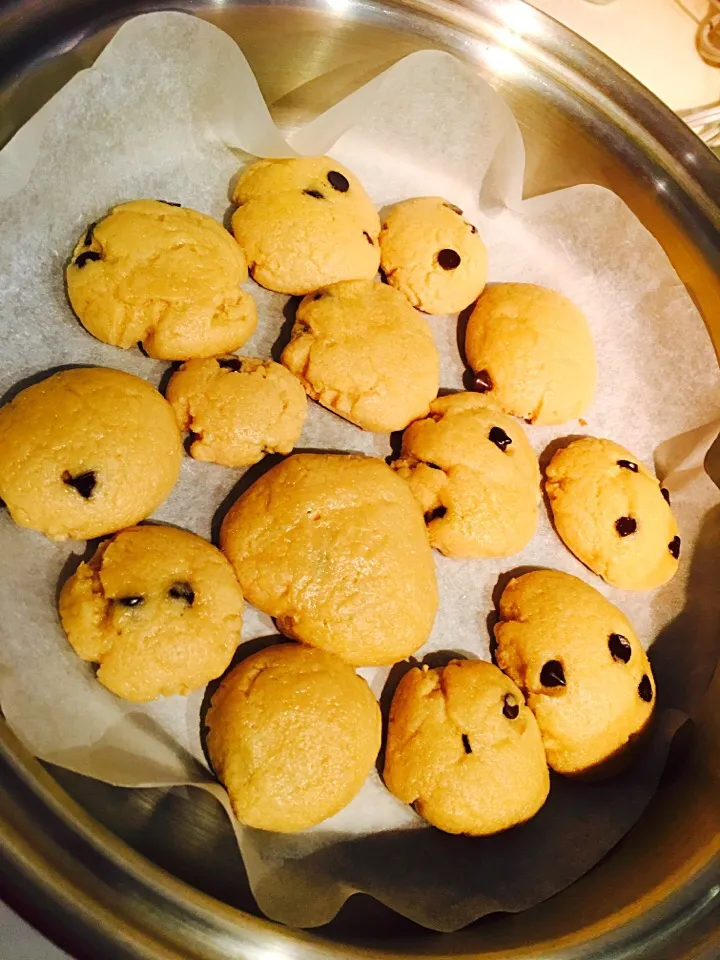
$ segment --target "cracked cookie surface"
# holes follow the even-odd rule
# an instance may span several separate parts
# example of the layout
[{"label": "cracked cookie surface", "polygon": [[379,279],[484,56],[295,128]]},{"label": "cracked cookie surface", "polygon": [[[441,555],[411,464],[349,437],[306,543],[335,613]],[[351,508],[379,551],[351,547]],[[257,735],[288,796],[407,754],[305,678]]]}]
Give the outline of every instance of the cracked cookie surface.
[{"label": "cracked cookie surface", "polygon": [[525,547],[537,530],[540,493],[540,476],[537,459],[520,423],[491,407],[483,397],[465,392],[439,398],[431,404],[429,416],[410,425],[403,434],[401,456],[391,465],[409,485],[424,512],[431,544],[448,557],[508,557]]},{"label": "cracked cookie surface", "polygon": [[133,375],[106,368],[74,368],[57,373],[23,390],[0,410],[0,494],[15,522],[59,540],[69,537],[81,540],[103,536],[145,519],[167,498],[179,475],[183,452],[180,435],[171,406],[150,384]]},{"label": "cracked cookie surface", "polygon": [[116,695],[132,702],[147,702],[162,696],[185,694],[220,676],[229,664],[241,638],[243,596],[228,560],[214,546],[194,534],[172,527],[145,525],[125,530],[112,539],[101,544],[89,562],[83,563],[62,588],[59,601],[61,621],[71,646],[82,659],[98,664],[97,679]]},{"label": "cracked cookie surface", "polygon": [[358,179],[353,173],[329,156],[283,159],[267,159],[256,162],[241,174],[233,193],[233,201],[239,205],[232,218],[232,230],[247,259],[251,275],[262,286],[274,291],[295,295],[303,295],[336,281],[372,277],[377,273],[380,256],[378,238],[380,224],[377,211]]},{"label": "cracked cookie surface", "polygon": [[245,659],[223,679],[206,716],[208,750],[214,770],[227,789],[235,815],[241,823],[255,828],[286,833],[307,829],[340,811],[358,793],[372,768],[380,748],[381,718],[378,704],[366,681],[355,673],[351,667],[332,654],[302,645],[287,643],[269,647]]},{"label": "cracked cookie surface", "polygon": [[429,823],[450,834],[491,835],[531,819],[543,805],[549,793],[549,774],[538,725],[516,684],[493,665],[480,660],[456,660],[441,668],[412,668],[400,681],[391,704],[383,778],[389,790],[402,801],[412,805]]},{"label": "cracked cookie surface", "polygon": [[580,579],[559,571],[538,569],[508,582],[499,603],[500,621],[495,625],[496,662],[523,690],[539,724],[550,766],[558,772],[569,775],[585,773],[595,768],[598,772],[628,746],[646,728],[654,708],[655,685],[648,659],[627,617],[601,594]]},{"label": "cracked cookie surface", "polygon": [[403,429],[410,421],[426,415],[439,387],[439,357],[429,325],[410,305],[402,294],[384,284],[359,280],[332,284],[304,298],[298,308],[290,342],[282,353],[282,363],[297,376],[310,397],[344,418],[366,430],[382,433]]},{"label": "cracked cookie surface", "polygon": [[437,196],[406,200],[392,207],[384,217],[380,234],[381,266],[388,283],[404,294],[413,306],[429,314],[444,314],[459,313],[476,300],[484,288],[487,276],[487,250],[475,227],[464,219],[461,209]]},{"label": "cracked cookie surface", "polygon": [[666,583],[677,571],[681,545],[677,523],[669,504],[669,496],[649,469],[624,447],[609,440],[585,436],[556,452],[545,471],[545,488],[551,507],[556,530],[568,548],[591,570],[612,585],[625,589],[647,590]]},{"label": "cracked cookie surface", "polygon": [[215,219],[193,210],[156,200],[138,200],[116,206],[107,217],[89,227],[77,244],[66,272],[68,294],[72,307],[85,328],[99,340],[126,349],[140,342],[148,355],[156,359],[177,360],[211,356],[236,350],[253,334],[257,321],[254,300],[238,285],[248,278],[245,257],[231,236]]},{"label": "cracked cookie surface", "polygon": [[369,666],[393,663],[413,653],[426,642],[433,624],[438,600],[435,566],[420,510],[407,485],[381,460],[347,455],[294,454],[264,474],[232,505],[221,527],[220,546],[233,565],[247,601],[275,619],[283,634],[337,654],[351,664]]},{"label": "cracked cookie surface", "polygon": [[283,366],[272,361],[232,355],[213,359],[188,360],[171,378],[165,394],[175,411],[180,429],[191,432],[190,453],[194,458],[234,467],[249,466],[258,462],[268,453],[290,453],[301,434],[307,411],[306,395],[299,381]]},{"label": "cracked cookie surface", "polygon": [[478,301],[468,321],[465,339],[466,360],[475,374],[475,389],[490,395],[504,412],[538,424],[560,424],[580,416],[586,411],[594,397],[597,377],[594,346],[587,321],[582,313],[569,299],[550,289],[527,283],[499,283],[488,286]]}]

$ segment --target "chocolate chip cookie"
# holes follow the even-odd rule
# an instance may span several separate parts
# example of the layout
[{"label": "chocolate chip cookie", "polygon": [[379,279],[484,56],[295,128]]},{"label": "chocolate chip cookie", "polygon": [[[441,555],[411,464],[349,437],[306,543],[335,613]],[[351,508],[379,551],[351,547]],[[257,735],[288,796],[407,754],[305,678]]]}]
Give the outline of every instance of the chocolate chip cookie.
[{"label": "chocolate chip cookie", "polygon": [[79,368],[62,371],[24,390],[0,411],[0,494],[16,524],[41,531],[52,539],[89,539],[111,533],[145,519],[167,498],[179,475],[182,456],[181,438],[171,405],[148,383],[130,374],[106,368]]},{"label": "chocolate chip cookie", "polygon": [[554,570],[535,570],[509,582],[500,599],[500,620],[495,627],[497,663],[523,690],[539,724],[550,766],[559,773],[571,775],[608,772],[649,723],[655,703],[655,685],[648,659],[629,621],[617,608],[586,583],[570,575]]},{"label": "chocolate chip cookie", "polygon": [[649,590],[667,582],[677,571],[681,544],[677,524],[669,504],[669,498],[651,471],[627,449],[609,440],[586,437],[573,442],[555,453],[546,470],[545,486],[557,531],[567,546],[583,563],[609,583],[622,589]]},{"label": "chocolate chip cookie", "polygon": [[439,398],[431,404],[429,417],[410,424],[403,434],[401,456],[392,465],[408,483],[424,512],[431,544],[448,557],[508,557],[524,548],[536,532],[540,494],[540,476],[537,459],[521,425],[517,421],[494,409],[479,395],[465,392]]},{"label": "chocolate chip cookie", "polygon": [[254,299],[238,285],[248,277],[244,255],[227,231],[214,219],[199,212],[157,200],[138,200],[116,206],[108,216],[87,228],[77,243],[66,272],[68,294],[72,307],[85,328],[101,341],[126,349],[140,342],[148,355],[157,359],[176,360],[211,356],[236,350],[251,336],[257,326]]},{"label": "chocolate chip cookie", "polygon": [[417,812],[438,829],[454,834],[489,835],[512,827],[531,819],[543,805],[549,793],[549,773],[538,725],[516,684],[490,663],[475,660],[453,661],[443,668],[413,668],[402,678],[393,698],[388,728],[384,780],[389,790],[403,802],[413,804]]},{"label": "chocolate chip cookie", "polygon": [[71,646],[82,659],[98,664],[97,679],[116,695],[132,702],[147,702],[162,696],[185,694],[220,676],[229,664],[239,643],[242,624],[243,597],[231,567],[220,551],[198,536],[173,527],[145,525],[126,530],[101,544],[89,562],[83,563],[63,587],[59,601],[60,618]]},{"label": "chocolate chip cookie", "polygon": [[372,277],[377,273],[380,257],[378,240],[379,217],[371,200],[354,174],[332,158],[322,157],[259,160],[242,173],[234,190],[233,201],[239,205],[232,218],[232,230],[247,259],[251,275],[262,286],[281,293],[303,295],[335,281]]},{"label": "chocolate chip cookie", "polygon": [[429,314],[457,314],[475,301],[485,286],[487,275],[487,250],[475,226],[464,219],[460,208],[439,197],[426,197],[403,201],[390,209],[383,219],[380,237],[381,267],[387,282],[404,294],[413,306]]}]

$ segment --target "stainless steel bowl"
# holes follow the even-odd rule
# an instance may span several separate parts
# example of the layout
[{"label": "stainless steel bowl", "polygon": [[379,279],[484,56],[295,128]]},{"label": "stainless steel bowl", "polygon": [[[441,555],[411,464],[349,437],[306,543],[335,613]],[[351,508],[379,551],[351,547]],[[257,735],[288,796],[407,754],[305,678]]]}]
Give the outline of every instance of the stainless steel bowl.
[{"label": "stainless steel bowl", "polygon": [[[293,932],[259,917],[227,821],[214,800],[197,793],[118,789],[37,763],[0,722],[0,892],[17,909],[78,958],[163,958],[235,958],[392,957],[469,955],[477,958],[703,960],[720,957],[720,672],[675,749],[661,789],[637,827],[599,866],[565,892],[518,916],[492,916],[455,935],[430,935],[364,897],[353,897],[333,924],[315,932]],[[86,0],[6,0],[0,7],[0,144],[79,69],[92,62],[124,17],[163,6],[188,10],[221,26],[239,41],[279,122],[298,123],[322,110],[406,54],[422,48],[447,49],[476,66],[506,97],[521,125],[528,150],[527,194],[531,195],[581,182],[600,183],[616,191],[661,241],[720,344],[720,163],[684,125],[620,68],[558,24],[517,0],[271,0],[267,2],[122,0],[102,3]]]}]

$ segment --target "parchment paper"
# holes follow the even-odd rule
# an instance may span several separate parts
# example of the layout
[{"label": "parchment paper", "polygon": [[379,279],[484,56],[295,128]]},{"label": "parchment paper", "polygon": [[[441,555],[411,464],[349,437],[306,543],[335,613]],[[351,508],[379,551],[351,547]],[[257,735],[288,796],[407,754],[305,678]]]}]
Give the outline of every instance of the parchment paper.
[{"label": "parchment paper", "polygon": [[[359,174],[379,208],[414,195],[441,195],[464,209],[490,247],[490,279],[545,283],[571,297],[588,314],[598,354],[600,387],[586,423],[527,430],[541,458],[561,438],[580,433],[612,437],[648,463],[657,449],[684,543],[678,576],[658,591],[637,594],[610,589],[583,567],[560,543],[543,511],[539,532],[526,551],[507,561],[454,561],[436,555],[441,601],[434,632],[419,656],[447,650],[487,658],[493,593],[510,573],[530,565],[568,570],[590,582],[628,614],[655,659],[660,703],[653,737],[633,770],[606,785],[581,785],[554,776],[549,804],[529,825],[482,841],[446,836],[431,829],[386,791],[375,773],[345,811],[315,829],[290,838],[235,827],[257,903],[271,918],[306,927],[327,922],[353,891],[366,891],[410,918],[437,930],[453,930],[488,912],[526,908],[562,889],[594,865],[637,820],[656,787],[673,730],[699,705],[717,660],[718,491],[703,470],[703,457],[718,431],[710,422],[720,414],[717,363],[703,323],[661,248],[615,195],[596,186],[578,187],[522,202],[524,151],[518,127],[505,103],[467,67],[443,52],[415,53],[286,140],[273,124],[248,65],[232,40],[213,26],[184,14],[143,15],[123,26],[92,68],[71,80],[0,154],[0,324],[3,348],[0,390],[7,397],[40,374],[64,364],[99,364],[127,370],[159,385],[168,365],[97,342],[76,322],[64,295],[63,268],[79,232],[117,203],[145,195],[180,202],[222,219],[228,209],[228,183],[250,154],[269,156],[329,152]],[[54,608],[58,582],[74,568],[86,545],[54,542],[15,526],[5,513],[0,518],[0,703],[11,727],[40,758],[122,786],[197,784],[228,803],[205,766],[199,732],[203,691],[145,706],[127,704],[105,691],[68,647]],[[225,506],[249,483],[236,471],[186,458],[179,483],[156,517],[211,537]],[[387,456],[389,437],[367,434],[313,404],[298,448],[328,448]],[[243,353],[269,357],[287,334],[286,299],[250,284],[262,321]],[[441,387],[460,389],[464,367],[458,346],[457,317],[430,318],[441,356]],[[270,619],[247,607],[243,641],[274,635]],[[398,671],[360,670],[386,704]]]}]

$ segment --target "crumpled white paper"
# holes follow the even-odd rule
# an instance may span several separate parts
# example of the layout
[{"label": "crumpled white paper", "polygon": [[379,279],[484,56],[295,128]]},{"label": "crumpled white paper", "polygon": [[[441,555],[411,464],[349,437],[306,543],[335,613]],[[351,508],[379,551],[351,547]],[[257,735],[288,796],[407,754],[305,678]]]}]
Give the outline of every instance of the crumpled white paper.
[{"label": "crumpled white paper", "polygon": [[[597,186],[581,186],[522,202],[524,150],[517,124],[501,97],[448,53],[420,52],[406,58],[285,140],[274,125],[249,66],[233,41],[215,27],[180,13],[143,15],[124,25],[93,67],[72,79],[0,153],[0,327],[4,351],[0,390],[7,397],[40,373],[65,364],[98,364],[124,369],[159,385],[168,365],[97,342],[79,326],[65,298],[63,268],[79,233],[116,203],[145,196],[177,201],[222,219],[228,210],[228,185],[249,154],[272,156],[328,152],[358,173],[379,208],[416,195],[440,195],[461,206],[489,245],[491,281],[518,280],[542,283],[567,294],[587,313],[599,360],[599,388],[586,424],[527,429],[538,455],[561,438],[580,433],[611,437],[659,469],[672,496],[683,539],[683,560],[677,577],[656,592],[636,594],[615,590],[600,582],[565,550],[543,514],[538,534],[525,552],[505,561],[455,561],[436,555],[441,601],[434,632],[420,655],[449,650],[487,658],[494,589],[513,571],[528,566],[555,566],[588,580],[628,614],[653,656],[659,689],[658,723],[646,751],[632,771],[606,784],[585,785],[554,777],[549,803],[530,824],[496,837],[476,840],[441,835],[388,793],[375,772],[348,808],[313,830],[289,838],[234,826],[257,903],[271,918],[310,927],[329,920],[353,891],[368,892],[403,914],[436,930],[453,930],[488,912],[524,909],[560,891],[596,863],[636,821],[654,791],[672,733],[703,696],[719,654],[713,628],[720,610],[716,586],[718,491],[701,466],[718,428],[706,425],[720,413],[717,363],[704,324],[661,248],[617,197]],[[55,604],[58,583],[77,565],[84,544],[57,544],[13,525],[3,514],[0,562],[0,703],[10,725],[40,758],[124,786],[197,784],[227,803],[227,797],[208,772],[199,738],[203,692],[139,707],[116,699],[94,680],[92,668],[74,656],[59,626]],[[224,510],[249,481],[238,471],[185,459],[180,482],[156,517],[211,537]],[[313,404],[298,448],[328,448],[387,456],[389,437],[367,434]],[[242,353],[273,356],[287,333],[286,299],[249,283],[261,315],[258,331]],[[456,317],[429,318],[441,356],[441,387],[461,389],[463,370]],[[243,641],[274,635],[270,619],[248,607]],[[387,669],[360,670],[385,704],[393,685]]]}]

